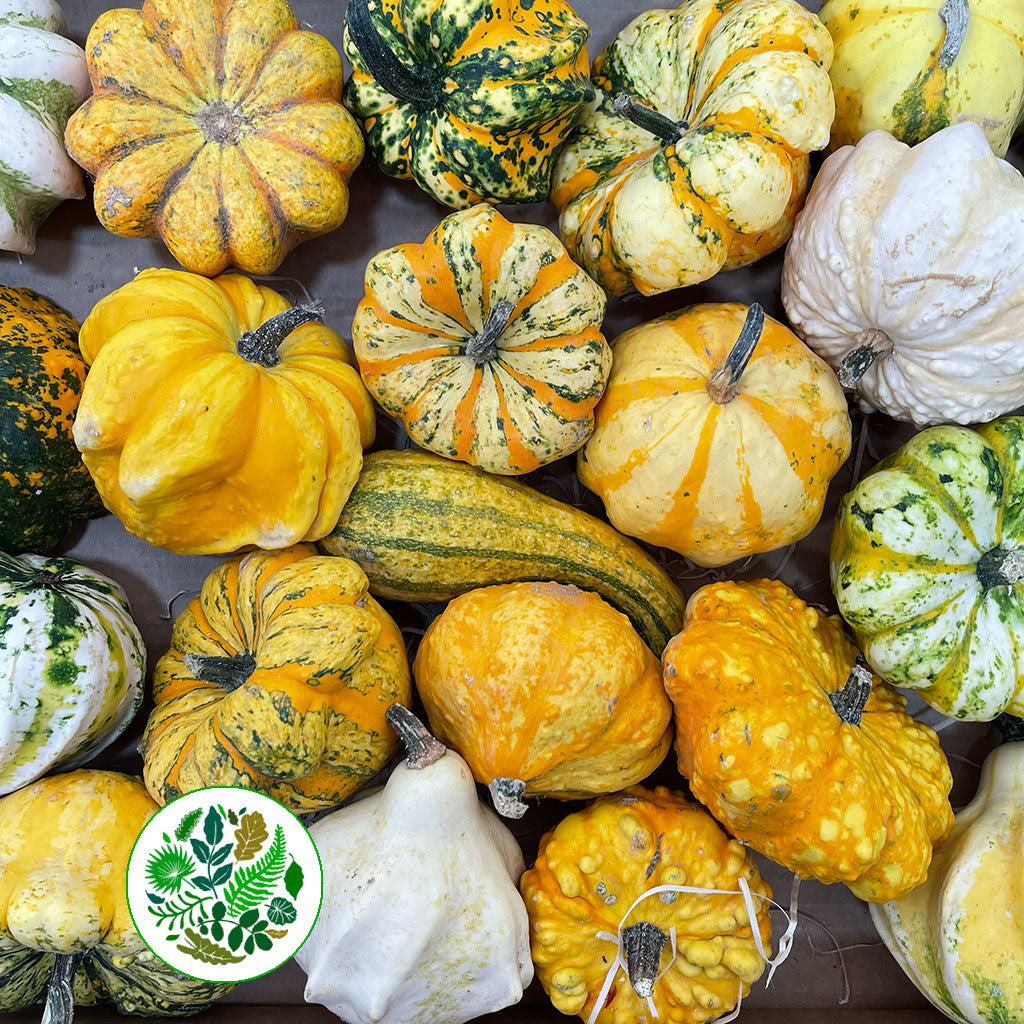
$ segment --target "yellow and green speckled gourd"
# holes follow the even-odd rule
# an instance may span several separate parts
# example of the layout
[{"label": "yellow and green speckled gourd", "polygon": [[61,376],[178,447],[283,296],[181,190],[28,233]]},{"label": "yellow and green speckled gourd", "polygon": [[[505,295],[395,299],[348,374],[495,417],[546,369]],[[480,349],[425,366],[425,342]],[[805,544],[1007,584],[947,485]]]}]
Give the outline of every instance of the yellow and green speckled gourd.
[{"label": "yellow and green speckled gourd", "polygon": [[564,148],[554,170],[551,199],[560,211],[560,234],[572,257],[612,295],[636,291],[649,295],[698,283],[724,270],[749,264],[775,250],[788,239],[807,187],[809,153],[827,145],[834,107],[828,74],[833,43],[818,18],[795,0],[685,0],[676,10],[650,9],[628,24],[594,62],[593,81],[598,93]]},{"label": "yellow and green speckled gourd", "polygon": [[295,244],[339,227],[349,211],[348,179],[363,156],[363,142],[356,122],[341,103],[342,65],[340,55],[325,37],[301,28],[287,0],[145,0],[140,11],[121,7],[103,12],[89,31],[86,50],[93,95],[68,123],[64,141],[73,158],[95,177],[94,206],[101,224],[114,234],[133,237],[158,235],[185,270],[212,276],[232,266],[253,274],[271,274]]},{"label": "yellow and green speckled gourd", "polygon": [[836,115],[832,130],[832,149],[856,143],[871,130],[883,130],[912,146],[951,124],[969,120],[981,126],[997,156],[1003,156],[1024,118],[1024,4],[1017,0],[827,0],[820,15],[835,43],[835,57],[830,73],[835,93]]},{"label": "yellow and green speckled gourd", "polygon": [[589,30],[565,0],[413,0],[350,0],[346,9],[345,52],[354,70],[344,89],[344,101],[362,122],[369,151],[386,174],[413,179],[438,202],[463,209],[482,201],[515,203],[538,202],[547,198],[553,158],[569,132],[582,105],[592,97],[586,47]]},{"label": "yellow and green speckled gourd", "polygon": [[143,1016],[178,1016],[198,1013],[233,987],[194,979],[177,973],[151,952],[135,929],[126,900],[125,879],[129,854],[142,827],[158,808],[139,779],[111,771],[81,770],[40,780],[0,800],[0,1011],[9,1013],[46,1000],[45,1019],[51,1024],[71,1024],[74,1006],[113,1002],[118,1012]]},{"label": "yellow and green speckled gourd", "polygon": [[206,786],[238,786],[262,791],[297,812],[333,808],[382,769],[399,745],[384,716],[391,703],[410,701],[411,683],[403,639],[394,622],[368,593],[366,576],[353,561],[319,554],[309,544],[278,551],[253,553],[226,561],[206,579],[201,592],[175,621],[170,649],[156,664],[153,686],[155,705],[140,745],[147,788],[160,803]]},{"label": "yellow and green speckled gourd", "polygon": [[[652,1008],[659,1019],[677,1024],[704,1024],[733,1009],[766,968],[752,935],[755,925],[765,951],[772,933],[767,901],[772,891],[760,876],[751,854],[722,830],[704,808],[661,786],[651,791],[638,786],[603,798],[567,817],[541,839],[536,864],[522,876],[521,889],[529,913],[532,953],[538,976],[554,1007],[564,1014],[578,1014],[589,1024],[614,1024],[649,1021]],[[733,895],[711,895],[665,890],[642,896],[664,885],[722,890]],[[752,896],[750,905],[737,890],[742,879]],[[611,964],[617,967],[610,987],[604,988]],[[621,961],[616,961],[616,945],[607,938],[619,936]],[[749,905],[754,906],[756,921],[750,921]]]}]

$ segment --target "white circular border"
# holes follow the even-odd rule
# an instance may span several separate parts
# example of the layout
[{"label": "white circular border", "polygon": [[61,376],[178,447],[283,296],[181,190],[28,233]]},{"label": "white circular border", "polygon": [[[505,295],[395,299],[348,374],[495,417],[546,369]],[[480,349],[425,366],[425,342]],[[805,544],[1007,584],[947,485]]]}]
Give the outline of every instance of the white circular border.
[{"label": "white circular border", "polygon": [[[321,908],[323,892],[323,871],[319,853],[307,829],[293,813],[275,800],[261,793],[240,787],[209,787],[188,793],[160,808],[142,829],[131,851],[126,876],[126,897],[134,926],[150,950],[177,972],[209,983],[237,983],[254,979],[276,969],[293,956],[311,934]],[[296,906],[297,919],[285,927],[271,923],[270,928],[288,927],[288,935],[283,939],[276,939],[268,952],[257,947],[248,955],[242,946],[234,955],[245,955],[244,961],[221,964],[205,963],[179,951],[177,945],[188,941],[184,936],[184,927],[199,928],[187,922],[177,929],[157,925],[148,908],[156,906],[147,898],[146,863],[153,851],[166,845],[165,834],[175,843],[174,832],[179,822],[191,811],[199,807],[204,813],[190,836],[205,842],[204,823],[208,808],[220,805],[226,810],[260,811],[266,822],[269,838],[253,860],[236,864],[235,870],[257,862],[272,842],[277,824],[284,828],[287,865],[293,856],[303,870],[303,886],[295,900],[286,892],[283,872],[269,898],[281,896]],[[225,820],[224,837],[219,845],[228,842],[234,828]],[[228,949],[227,935],[217,944]],[[182,843],[193,857],[190,840]],[[161,894],[168,902],[177,898],[172,894]],[[168,941],[166,935],[178,934],[178,939]]]}]

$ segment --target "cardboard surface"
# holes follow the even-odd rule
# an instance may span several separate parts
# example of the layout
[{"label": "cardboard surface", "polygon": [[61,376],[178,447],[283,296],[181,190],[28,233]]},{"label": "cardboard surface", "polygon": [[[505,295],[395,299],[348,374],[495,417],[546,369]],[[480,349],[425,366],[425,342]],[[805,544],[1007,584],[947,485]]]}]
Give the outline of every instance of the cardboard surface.
[{"label": "cardboard surface", "polygon": [[[889,1010],[855,1017],[859,1024],[895,1024],[941,1020],[904,976],[874,932],[866,907],[843,887],[804,882],[800,891],[800,925],[792,954],[767,992],[759,982],[747,1000],[742,1020],[751,1023],[855,1020],[852,1010]],[[300,246],[284,261],[275,287],[300,298],[305,290],[326,303],[326,322],[347,335],[362,288],[363,268],[371,255],[393,244],[422,241],[447,211],[410,183],[387,179],[367,157],[352,179],[351,214],[339,231]],[[90,199],[62,205],[42,227],[36,256],[26,259],[0,252],[0,282],[35,288],[82,320],[97,300],[130,279],[139,268],[176,265],[159,241],[113,237],[96,223]],[[155,549],[128,534],[110,515],[77,524],[60,552],[88,563],[117,579],[127,590],[153,664],[166,648],[173,614],[179,613],[220,557],[181,557]],[[855,453],[834,481],[821,527],[793,549],[758,557],[717,572],[703,571],[670,552],[658,553],[688,594],[713,578],[779,576],[809,601],[835,608],[828,586],[828,535],[835,503],[855,477],[856,466],[868,467],[912,435],[913,429],[874,414],[867,423],[859,412],[854,414]],[[784,319],[779,292],[782,252],[746,269],[723,274],[702,285],[649,299],[611,300],[604,330],[609,338],[638,323],[689,304],[704,301],[760,301],[770,315]],[[273,1009],[271,1004],[302,1004],[303,974],[293,962],[271,975],[243,985],[198,1021],[238,1020],[230,1004],[249,1003],[243,1014],[255,1024],[282,1019],[317,1023],[336,1019],[315,1008]],[[993,742],[988,726],[950,723],[941,734],[955,774],[954,806],[963,805],[973,794],[979,764]],[[590,54],[594,56],[627,21],[650,5],[644,0],[575,0],[576,10],[592,27]],[[569,458],[525,478],[527,482],[600,515],[600,502],[577,482]],[[340,46],[343,3],[339,0],[292,0],[299,19]],[[545,801],[511,826],[521,839],[529,862],[541,835],[574,806]],[[94,765],[141,772],[137,748],[148,705],[125,736]],[[113,4],[106,0],[64,0],[70,35],[82,44],[94,17]],[[559,1020],[536,982],[519,1008],[494,1019],[521,1023]],[[430,609],[387,602],[413,648]],[[502,209],[511,219],[557,227],[550,203]],[[380,413],[378,448],[407,445],[403,432]],[[760,859],[760,866],[783,903],[789,891],[790,874]],[[670,759],[652,779],[681,789],[682,783]],[[1024,146],[1018,139],[1008,158],[1024,167]],[[913,701],[929,725],[941,717]],[[81,1012],[81,1021],[105,1019],[103,1011]],[[36,1013],[14,1015],[12,1020],[37,1020]],[[809,1011],[760,1014],[757,1009]]]}]

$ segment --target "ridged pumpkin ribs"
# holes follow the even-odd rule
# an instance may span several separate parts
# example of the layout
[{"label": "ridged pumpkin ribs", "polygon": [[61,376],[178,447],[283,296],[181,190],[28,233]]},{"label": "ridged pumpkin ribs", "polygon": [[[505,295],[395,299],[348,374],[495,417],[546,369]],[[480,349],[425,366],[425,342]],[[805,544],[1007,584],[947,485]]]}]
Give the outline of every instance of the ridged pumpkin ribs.
[{"label": "ridged pumpkin ribs", "polygon": [[397,739],[384,718],[388,705],[411,698],[410,676],[401,634],[386,612],[368,594],[365,574],[350,560],[317,555],[313,546],[297,545],[284,551],[255,553],[226,562],[206,579],[201,593],[175,621],[170,650],[159,660],[154,673],[154,708],[141,743],[148,789],[160,803],[204,786],[233,785],[261,790],[297,812],[334,807],[378,772],[397,749]]},{"label": "ridged pumpkin ribs", "polygon": [[180,264],[193,272],[214,275],[232,265],[251,273],[272,273],[295,243],[339,227],[348,211],[347,180],[363,156],[363,142],[356,123],[341,104],[342,68],[340,56],[325,37],[301,30],[286,0],[146,0],[141,10],[116,9],[100,15],[89,33],[86,47],[94,96],[69,121],[65,142],[74,159],[96,177],[94,200],[98,219],[112,233],[135,237],[159,234]]}]

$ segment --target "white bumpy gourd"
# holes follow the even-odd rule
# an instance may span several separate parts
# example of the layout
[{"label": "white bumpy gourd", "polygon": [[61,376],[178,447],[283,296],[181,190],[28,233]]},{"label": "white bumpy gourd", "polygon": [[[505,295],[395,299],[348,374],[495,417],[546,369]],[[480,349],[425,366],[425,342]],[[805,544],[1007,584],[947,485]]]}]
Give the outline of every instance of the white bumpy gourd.
[{"label": "white bumpy gourd", "polygon": [[323,903],[316,927],[295,958],[308,974],[305,1000],[323,1004],[349,1024],[457,1024],[518,1002],[533,976],[526,909],[516,886],[525,866],[518,845],[497,816],[479,802],[473,777],[463,758],[440,744],[402,705],[392,705],[387,718],[406,744],[408,755],[379,792],[328,815],[310,828],[325,870]]},{"label": "white bumpy gourd", "polygon": [[884,131],[871,131],[854,147],[841,148],[824,162],[797,222],[785,258],[782,297],[790,321],[805,342],[835,368],[844,387],[856,388],[862,406],[920,426],[945,422],[972,424],[992,420],[1024,403],[1024,227],[1024,175],[994,156],[981,128],[970,121],[949,126],[911,149]]}]

